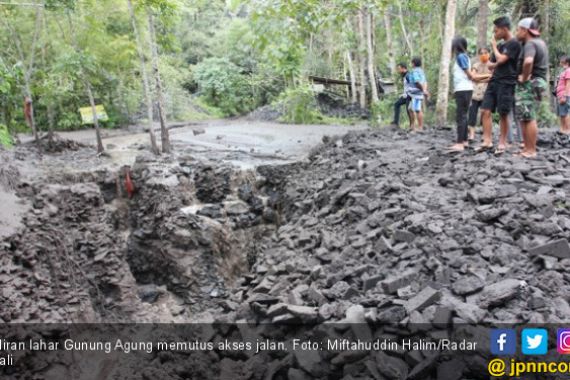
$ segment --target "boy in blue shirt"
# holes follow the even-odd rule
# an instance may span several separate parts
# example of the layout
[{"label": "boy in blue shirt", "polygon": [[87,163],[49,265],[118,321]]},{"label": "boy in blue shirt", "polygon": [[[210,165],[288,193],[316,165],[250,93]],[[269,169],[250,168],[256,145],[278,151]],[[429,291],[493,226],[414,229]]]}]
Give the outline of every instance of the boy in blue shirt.
[{"label": "boy in blue shirt", "polygon": [[421,58],[416,57],[412,59],[412,69],[410,77],[411,87],[409,94],[411,98],[410,106],[410,129],[412,132],[416,131],[415,126],[415,119],[417,119],[418,125],[418,131],[423,131],[423,118],[422,104],[425,97],[429,97],[429,95],[425,73],[421,67],[422,63]]}]

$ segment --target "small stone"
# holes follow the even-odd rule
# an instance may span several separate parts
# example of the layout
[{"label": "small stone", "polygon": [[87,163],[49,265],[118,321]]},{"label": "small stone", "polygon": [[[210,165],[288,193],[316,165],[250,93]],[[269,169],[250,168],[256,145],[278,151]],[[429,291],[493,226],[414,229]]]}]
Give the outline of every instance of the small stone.
[{"label": "small stone", "polygon": [[403,320],[406,316],[406,310],[404,307],[397,305],[390,307],[386,309],[383,309],[378,312],[377,318],[378,322],[383,323],[397,323]]},{"label": "small stone", "polygon": [[271,318],[277,317],[277,316],[286,314],[288,310],[288,305],[284,303],[279,303],[277,304],[271,305],[267,311],[267,316]]},{"label": "small stone", "polygon": [[413,242],[416,237],[415,234],[412,233],[408,231],[402,230],[396,230],[394,233],[394,240],[397,242],[404,242],[409,243]]},{"label": "small stone", "polygon": [[468,323],[475,323],[473,324],[479,323],[483,320],[486,314],[486,311],[478,307],[478,306],[461,302],[458,302],[453,305],[456,314],[462,319]]},{"label": "small stone", "polygon": [[561,239],[529,249],[529,254],[533,256],[547,255],[563,259],[570,258],[570,245],[566,239]]},{"label": "small stone", "polygon": [[467,276],[461,278],[452,285],[452,289],[455,294],[462,295],[466,295],[474,293],[484,288],[485,284],[479,277],[473,276]]},{"label": "small stone", "polygon": [[304,322],[314,322],[318,320],[318,310],[315,308],[306,306],[288,305],[287,308],[288,312],[293,315],[300,318]]},{"label": "small stone", "polygon": [[426,287],[419,293],[408,301],[405,305],[406,310],[410,313],[413,311],[421,311],[426,307],[431,305],[439,300],[441,296],[440,292],[430,287]]},{"label": "small stone", "polygon": [[479,295],[479,306],[484,309],[488,309],[489,307],[498,306],[515,297],[519,294],[524,282],[514,279],[507,279],[502,281],[501,281],[485,287]]},{"label": "small stone", "polygon": [[414,270],[408,270],[403,273],[389,278],[385,280],[381,283],[383,289],[385,293],[389,294],[393,294],[397,292],[397,290],[409,284],[411,280],[417,276],[417,272]]},{"label": "small stone", "polygon": [[436,308],[432,322],[433,326],[437,328],[447,328],[449,325],[451,321],[453,312],[450,308],[442,306]]},{"label": "small stone", "polygon": [[385,277],[384,275],[376,275],[363,279],[363,288],[364,292],[365,292],[375,287],[378,283],[378,282],[382,281]]}]

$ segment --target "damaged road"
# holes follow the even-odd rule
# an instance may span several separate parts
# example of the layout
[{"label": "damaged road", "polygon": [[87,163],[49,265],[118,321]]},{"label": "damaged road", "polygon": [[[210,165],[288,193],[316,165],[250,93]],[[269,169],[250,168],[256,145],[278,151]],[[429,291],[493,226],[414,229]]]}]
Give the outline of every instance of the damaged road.
[{"label": "damaged road", "polygon": [[[4,241],[0,254],[0,300],[5,306],[0,315],[3,322],[123,321],[248,323],[257,327],[285,324],[319,325],[332,321],[371,326],[360,329],[346,328],[341,336],[407,336],[421,332],[430,337],[450,337],[452,326],[568,322],[570,313],[570,277],[566,269],[570,263],[570,209],[567,195],[570,190],[570,171],[567,155],[570,139],[552,132],[541,133],[539,160],[522,160],[507,154],[499,158],[487,153],[446,154],[443,149],[452,138],[451,132],[437,131],[415,135],[388,128],[374,131],[353,131],[341,138],[323,137],[323,144],[313,149],[307,160],[292,163],[260,165],[248,170],[214,160],[199,159],[179,148],[174,156],[157,158],[142,153],[130,168],[45,176],[34,181],[20,177],[15,192],[32,205],[19,232]],[[205,378],[232,374],[238,366],[244,370],[240,378],[312,378],[395,379],[431,377],[441,379],[479,378],[488,353],[480,351],[461,360],[398,352],[377,353],[372,363],[365,356],[338,354],[323,361],[319,354],[205,355],[200,360],[214,364],[186,370],[196,376]],[[159,373],[134,361],[128,376],[169,377],[188,357],[176,354]],[[122,186],[128,169],[137,188],[130,200]],[[248,331],[220,329],[210,337],[245,336]],[[292,338],[285,330],[258,332],[274,338]],[[478,334],[455,330],[453,334]],[[350,372],[351,377],[331,376]]]},{"label": "damaged road", "polygon": [[[443,307],[457,322],[556,322],[567,319],[569,278],[564,269],[570,262],[570,210],[567,203],[570,175],[564,152],[570,144],[567,137],[543,133],[541,160],[530,161],[472,153],[452,157],[433,147],[445,146],[446,132],[409,136],[401,131],[386,129],[378,131],[352,132],[342,138],[325,138],[325,143],[314,150],[307,161],[282,165],[262,165],[253,170],[242,170],[231,165],[196,158],[183,152],[171,157],[156,158],[143,153],[129,169],[45,175],[34,181],[19,178],[16,193],[32,205],[19,231],[3,243],[2,274],[3,301],[12,307],[4,309],[3,321],[73,321],[78,311],[51,314],[55,304],[76,305],[86,315],[79,320],[107,320],[107,308],[120,321],[138,320],[139,312],[152,318],[140,300],[157,300],[166,293],[172,313],[181,320],[194,320],[196,313],[225,311],[224,320],[230,322],[244,318],[262,321],[313,321],[342,320],[350,306],[363,305],[368,321],[401,322],[408,320],[431,322]],[[130,171],[138,192],[129,200],[123,186],[125,170]],[[53,296],[75,282],[77,299],[63,300]],[[33,310],[32,304],[43,305],[46,315]],[[86,152],[74,152],[78,166]]]}]

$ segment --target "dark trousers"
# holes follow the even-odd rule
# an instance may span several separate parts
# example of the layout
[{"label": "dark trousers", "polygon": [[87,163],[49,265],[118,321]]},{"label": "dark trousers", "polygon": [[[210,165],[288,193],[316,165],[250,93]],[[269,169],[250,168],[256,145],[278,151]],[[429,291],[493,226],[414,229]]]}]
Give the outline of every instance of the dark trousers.
[{"label": "dark trousers", "polygon": [[394,107],[394,119],[392,123],[396,125],[399,125],[400,119],[400,110],[401,106],[405,106],[406,112],[408,114],[408,118],[409,118],[408,107],[409,101],[410,103],[410,98],[408,97],[399,97],[397,101],[395,102]]},{"label": "dark trousers", "polygon": [[473,91],[460,91],[456,92],[455,91],[456,110],[457,136],[457,142],[462,143],[468,141],[468,134],[467,115],[468,113]]},{"label": "dark trousers", "polygon": [[472,100],[469,109],[469,111],[468,126],[475,127],[477,124],[477,119],[480,107],[481,107],[482,101],[483,100]]}]

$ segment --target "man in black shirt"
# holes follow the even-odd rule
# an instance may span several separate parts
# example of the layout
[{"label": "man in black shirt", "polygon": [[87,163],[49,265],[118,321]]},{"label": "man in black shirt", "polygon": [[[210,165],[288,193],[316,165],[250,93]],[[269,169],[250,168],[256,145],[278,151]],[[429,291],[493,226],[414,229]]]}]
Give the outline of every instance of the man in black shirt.
[{"label": "man in black shirt", "polygon": [[548,50],[545,42],[539,38],[540,34],[537,22],[532,18],[524,18],[519,22],[516,37],[523,45],[523,50],[519,62],[518,71],[519,75],[515,98],[516,98],[516,116],[521,122],[523,134],[524,148],[520,155],[526,158],[532,158],[536,157],[536,144],[538,131],[537,122],[537,114],[541,103],[548,86],[546,81],[549,61]]},{"label": "man in black shirt", "polygon": [[400,116],[400,107],[405,106],[406,111],[408,115],[408,119],[411,120],[410,113],[408,106],[411,100],[410,96],[408,92],[411,85],[407,65],[404,63],[400,63],[397,65],[397,69],[403,80],[403,93],[394,104],[394,118],[391,124],[394,126],[399,126]]},{"label": "man in black shirt", "polygon": [[[517,68],[518,60],[521,50],[521,45],[513,36],[511,32],[511,23],[508,17],[500,17],[494,21],[494,36],[492,40],[493,55],[491,61],[490,68],[494,71],[484,96],[482,104],[483,142],[478,150],[484,150],[492,148],[493,144],[492,137],[492,112],[498,112],[500,116],[500,135],[498,148],[496,151],[497,154],[503,153],[506,148],[506,142],[509,126],[509,113],[513,107],[515,90],[517,79]],[[504,42],[498,45],[496,40],[503,40]]]}]

